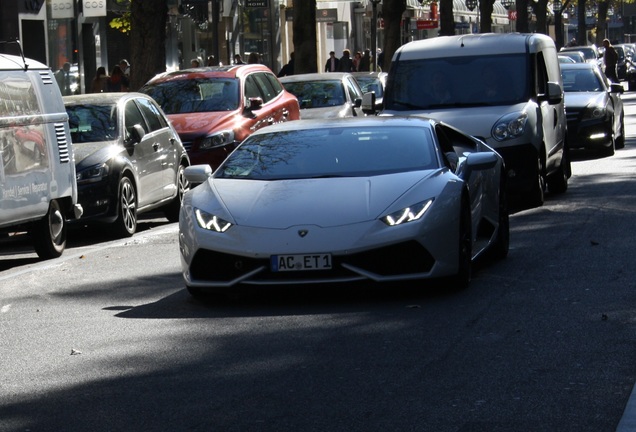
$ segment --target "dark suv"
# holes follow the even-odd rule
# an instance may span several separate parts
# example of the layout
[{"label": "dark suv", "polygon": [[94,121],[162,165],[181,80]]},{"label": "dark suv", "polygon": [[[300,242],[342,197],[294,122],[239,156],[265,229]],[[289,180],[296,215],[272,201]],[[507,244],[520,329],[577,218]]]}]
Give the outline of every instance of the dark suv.
[{"label": "dark suv", "polygon": [[285,90],[276,76],[268,67],[260,64],[250,64],[213,67],[208,67],[189,69],[157,75],[142,87],[140,92],[148,94],[158,102],[174,126],[188,152],[192,164],[209,164],[214,170],[239,143],[254,131],[269,125],[286,121],[300,119],[299,104],[296,97]]}]

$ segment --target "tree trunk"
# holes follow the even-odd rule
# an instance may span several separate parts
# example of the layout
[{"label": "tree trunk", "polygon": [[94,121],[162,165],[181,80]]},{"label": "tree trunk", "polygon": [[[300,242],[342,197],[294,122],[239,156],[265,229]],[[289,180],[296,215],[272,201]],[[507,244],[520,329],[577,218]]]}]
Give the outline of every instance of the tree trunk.
[{"label": "tree trunk", "polygon": [[138,1],[131,1],[130,60],[131,68],[130,91],[136,91],[158,73],[166,72],[166,60],[165,49],[167,14],[168,10],[166,1]]},{"label": "tree trunk", "polygon": [[583,46],[587,45],[588,40],[587,39],[586,16],[586,0],[578,0],[577,21],[578,26],[577,35],[577,44]]},{"label": "tree trunk", "polygon": [[316,0],[303,0],[301,1],[295,1],[293,5],[293,42],[295,58],[294,69],[294,74],[307,73],[313,73],[318,72],[317,57],[316,15]]},{"label": "tree trunk", "polygon": [[529,26],[530,14],[528,14],[528,8],[529,4],[528,0],[516,0],[516,5],[517,17],[516,28],[518,32],[523,33],[529,33]]},{"label": "tree trunk", "polygon": [[384,48],[383,63],[381,66],[382,70],[388,72],[390,67],[392,57],[397,50],[402,45],[401,36],[401,24],[402,16],[406,9],[406,0],[384,0],[382,8],[383,18],[385,27],[384,38]]},{"label": "tree trunk", "polygon": [[607,28],[607,15],[609,4],[606,0],[603,2],[599,2],[598,5],[597,25],[596,30],[596,39],[595,44],[598,46],[602,46],[602,41],[606,38]]},{"label": "tree trunk", "polygon": [[547,28],[547,0],[540,0],[535,3],[535,7],[536,23],[535,31],[538,33],[546,34],[548,33]]},{"label": "tree trunk", "polygon": [[440,0],[440,36],[449,36],[455,34],[455,27],[453,11],[453,0]]},{"label": "tree trunk", "polygon": [[492,15],[494,7],[494,0],[483,0],[479,2],[479,12],[480,16],[479,31],[481,33],[490,33],[492,30]]}]

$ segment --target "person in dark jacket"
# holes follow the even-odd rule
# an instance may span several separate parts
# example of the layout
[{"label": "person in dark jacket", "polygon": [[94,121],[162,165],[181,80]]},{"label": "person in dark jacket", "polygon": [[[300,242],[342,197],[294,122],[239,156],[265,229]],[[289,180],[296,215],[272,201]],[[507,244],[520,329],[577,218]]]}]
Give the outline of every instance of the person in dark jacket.
[{"label": "person in dark jacket", "polygon": [[351,58],[351,54],[349,49],[345,49],[344,51],[343,49],[343,56],[340,58],[339,63],[338,71],[341,72],[352,72],[354,69],[353,62]]},{"label": "person in dark jacket", "polygon": [[603,39],[603,45],[605,49],[603,56],[605,67],[605,75],[611,82],[616,83],[620,83],[617,75],[617,71],[618,55],[614,47],[613,47],[608,39]]},{"label": "person in dark jacket", "polygon": [[339,63],[340,60],[335,56],[335,52],[331,51],[328,56],[330,56],[325,65],[324,71],[327,72],[336,72],[338,71]]},{"label": "person in dark jacket", "polygon": [[293,52],[291,53],[290,54],[290,59],[288,63],[284,65],[280,71],[277,76],[280,77],[289,76],[294,74],[294,52]]}]

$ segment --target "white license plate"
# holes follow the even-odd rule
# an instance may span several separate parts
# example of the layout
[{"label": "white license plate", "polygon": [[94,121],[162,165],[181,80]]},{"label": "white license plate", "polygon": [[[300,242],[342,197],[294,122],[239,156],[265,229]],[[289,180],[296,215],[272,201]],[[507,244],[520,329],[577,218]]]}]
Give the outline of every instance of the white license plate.
[{"label": "white license plate", "polygon": [[332,268],[332,260],[330,254],[298,254],[294,255],[275,255],[271,256],[271,268],[273,272],[295,271],[327,270]]}]

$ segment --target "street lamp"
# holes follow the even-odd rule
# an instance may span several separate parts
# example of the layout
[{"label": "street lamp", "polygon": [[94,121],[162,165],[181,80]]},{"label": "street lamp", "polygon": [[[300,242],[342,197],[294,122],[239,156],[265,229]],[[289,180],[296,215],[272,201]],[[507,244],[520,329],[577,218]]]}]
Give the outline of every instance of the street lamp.
[{"label": "street lamp", "polygon": [[467,8],[471,11],[472,11],[476,8],[478,4],[478,0],[466,0],[465,3]]},{"label": "street lamp", "polygon": [[501,0],[500,2],[505,9],[508,10],[514,3],[515,5],[515,0]]},{"label": "street lamp", "polygon": [[372,4],[372,11],[371,34],[371,44],[372,66],[372,71],[376,73],[377,67],[377,47],[376,49],[377,43],[377,17],[378,19],[377,6],[381,0],[370,0]]}]

